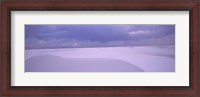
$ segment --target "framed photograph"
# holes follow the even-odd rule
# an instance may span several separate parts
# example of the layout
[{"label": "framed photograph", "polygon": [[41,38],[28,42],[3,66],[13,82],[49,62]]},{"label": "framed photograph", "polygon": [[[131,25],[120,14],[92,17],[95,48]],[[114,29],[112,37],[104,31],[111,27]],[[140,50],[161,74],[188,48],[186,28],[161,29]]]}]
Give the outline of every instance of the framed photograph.
[{"label": "framed photograph", "polygon": [[1,96],[5,97],[26,96],[46,97],[53,96],[62,96],[66,97],[77,96],[113,96],[152,97],[200,97],[199,42],[199,0],[117,0],[88,0],[84,1],[80,0],[30,0],[26,1],[22,0],[1,1],[1,30],[0,34],[1,44],[1,57]]}]

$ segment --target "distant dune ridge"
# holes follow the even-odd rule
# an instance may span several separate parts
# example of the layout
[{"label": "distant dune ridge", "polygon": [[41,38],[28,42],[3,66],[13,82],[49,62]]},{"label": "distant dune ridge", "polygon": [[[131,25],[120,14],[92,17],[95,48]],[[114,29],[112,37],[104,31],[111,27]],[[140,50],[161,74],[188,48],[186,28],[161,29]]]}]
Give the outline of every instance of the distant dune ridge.
[{"label": "distant dune ridge", "polygon": [[52,49],[48,49],[26,50],[25,53],[25,72],[175,72],[175,48],[173,47],[163,47],[143,46],[139,46],[135,47],[108,47],[102,48],[104,47],[98,48],[80,48]]}]

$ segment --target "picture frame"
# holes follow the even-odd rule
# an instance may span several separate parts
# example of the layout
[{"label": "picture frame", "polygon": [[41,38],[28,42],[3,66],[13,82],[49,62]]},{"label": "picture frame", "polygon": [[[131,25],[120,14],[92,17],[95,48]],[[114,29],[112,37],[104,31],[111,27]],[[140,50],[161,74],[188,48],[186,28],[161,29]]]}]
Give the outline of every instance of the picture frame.
[{"label": "picture frame", "polygon": [[[1,40],[1,61],[1,96],[6,97],[15,96],[19,97],[20,96],[24,97],[25,96],[46,96],[65,96],[63,97],[70,96],[68,97],[75,96],[122,96],[145,97],[152,97],[156,96],[161,97],[200,97],[200,80],[199,73],[200,75],[199,56],[199,0],[166,0],[168,1],[162,0],[131,0],[133,1],[127,0],[87,0],[83,2],[82,0],[48,0],[30,0],[26,1],[22,0],[6,0],[1,2],[1,34],[0,32]],[[12,86],[10,82],[15,81],[11,77],[13,73],[11,67],[12,50],[11,39],[12,34],[11,23],[11,11],[189,11],[189,69],[189,86]]]}]

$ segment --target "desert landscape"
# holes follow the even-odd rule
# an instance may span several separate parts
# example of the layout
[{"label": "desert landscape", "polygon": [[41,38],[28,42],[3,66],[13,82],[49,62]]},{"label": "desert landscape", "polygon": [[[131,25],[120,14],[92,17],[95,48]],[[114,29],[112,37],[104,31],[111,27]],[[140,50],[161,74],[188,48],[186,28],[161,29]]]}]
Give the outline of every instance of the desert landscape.
[{"label": "desert landscape", "polygon": [[25,26],[25,72],[175,72],[175,25],[171,24],[167,25],[159,24],[121,24],[29,24]]}]

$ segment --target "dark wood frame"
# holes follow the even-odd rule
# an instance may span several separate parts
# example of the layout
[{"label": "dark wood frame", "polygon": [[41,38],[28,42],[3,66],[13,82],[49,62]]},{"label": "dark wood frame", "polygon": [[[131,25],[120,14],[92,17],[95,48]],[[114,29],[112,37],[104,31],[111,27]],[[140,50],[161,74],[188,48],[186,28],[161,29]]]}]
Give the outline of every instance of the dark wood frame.
[{"label": "dark wood frame", "polygon": [[[1,89],[0,96],[8,97],[12,96],[29,96],[33,97],[50,96],[85,96],[119,96],[148,97],[200,97],[200,82],[199,47],[199,22],[199,0],[10,0],[6,0],[1,2],[1,18],[0,47],[1,83]],[[36,11],[34,10],[43,11],[47,11],[45,10],[52,11],[64,10],[83,11],[121,11],[144,11],[142,10],[149,11],[190,11],[190,52],[190,85],[188,86],[54,86],[11,86],[11,48],[12,50],[11,43],[11,11],[18,11],[16,10],[24,11],[22,10],[29,11]]]}]

